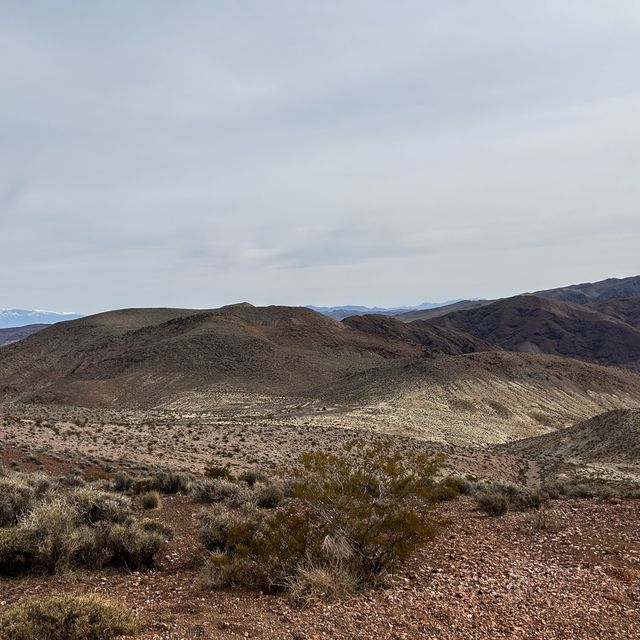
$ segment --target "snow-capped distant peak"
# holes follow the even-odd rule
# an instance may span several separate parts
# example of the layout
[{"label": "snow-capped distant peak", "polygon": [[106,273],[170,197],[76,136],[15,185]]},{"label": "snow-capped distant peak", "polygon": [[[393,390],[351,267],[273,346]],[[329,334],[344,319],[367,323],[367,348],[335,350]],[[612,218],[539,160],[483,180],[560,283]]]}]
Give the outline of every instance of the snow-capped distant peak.
[{"label": "snow-capped distant peak", "polygon": [[34,324],[53,324],[58,322],[76,319],[83,317],[82,315],[72,312],[61,312],[41,310],[31,310],[11,308],[0,309],[0,328],[6,328],[19,327]]}]

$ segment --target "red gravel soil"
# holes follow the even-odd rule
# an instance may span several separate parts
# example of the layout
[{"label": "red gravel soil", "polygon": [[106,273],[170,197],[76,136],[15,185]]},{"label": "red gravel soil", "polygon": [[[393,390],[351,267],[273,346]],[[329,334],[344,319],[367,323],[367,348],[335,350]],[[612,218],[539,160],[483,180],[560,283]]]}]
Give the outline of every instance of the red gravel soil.
[{"label": "red gravel soil", "polygon": [[62,592],[99,593],[119,601],[137,612],[148,625],[137,639],[171,640],[204,638],[325,639],[436,639],[441,640],[640,639],[640,500],[606,503],[586,500],[553,502],[544,519],[532,514],[513,514],[496,519],[479,514],[467,497],[442,507],[449,524],[436,542],[417,553],[400,574],[393,577],[392,586],[339,603],[317,603],[303,607],[290,603],[285,597],[238,592],[208,592],[200,590],[191,561],[198,549],[193,516],[201,507],[182,498],[165,498],[161,510],[154,516],[175,526],[177,534],[159,568],[142,573],[84,572],[47,577],[0,580],[0,609],[26,595]]}]

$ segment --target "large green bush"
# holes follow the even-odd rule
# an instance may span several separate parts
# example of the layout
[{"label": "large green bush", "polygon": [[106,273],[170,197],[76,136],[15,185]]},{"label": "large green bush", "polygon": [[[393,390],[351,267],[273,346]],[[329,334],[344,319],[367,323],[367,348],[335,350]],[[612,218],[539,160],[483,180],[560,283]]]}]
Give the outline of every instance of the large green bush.
[{"label": "large green bush", "polygon": [[365,445],[356,441],[345,457],[317,451],[300,456],[298,470],[288,484],[289,499],[271,512],[253,508],[232,509],[219,506],[200,515],[202,538],[206,548],[212,552],[205,570],[204,582],[214,587],[237,586],[265,590],[288,589],[308,596],[314,583],[319,590],[335,593],[326,586],[332,575],[350,590],[372,586],[406,559],[420,545],[433,538],[440,524],[432,509],[434,503],[442,498],[435,478],[444,460],[416,453],[399,453],[384,445]]}]

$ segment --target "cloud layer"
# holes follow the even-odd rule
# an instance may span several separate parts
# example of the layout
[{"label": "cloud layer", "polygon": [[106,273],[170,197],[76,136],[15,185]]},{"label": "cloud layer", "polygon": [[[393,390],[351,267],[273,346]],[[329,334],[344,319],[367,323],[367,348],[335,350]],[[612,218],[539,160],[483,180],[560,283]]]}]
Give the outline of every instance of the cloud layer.
[{"label": "cloud layer", "polygon": [[640,80],[640,5],[634,1],[455,2],[320,2],[149,1],[88,3],[8,0],[0,8],[0,260],[3,274],[0,307],[38,307],[92,311],[125,306],[215,306],[232,302],[396,305],[466,296],[493,296],[639,272],[640,221]]}]

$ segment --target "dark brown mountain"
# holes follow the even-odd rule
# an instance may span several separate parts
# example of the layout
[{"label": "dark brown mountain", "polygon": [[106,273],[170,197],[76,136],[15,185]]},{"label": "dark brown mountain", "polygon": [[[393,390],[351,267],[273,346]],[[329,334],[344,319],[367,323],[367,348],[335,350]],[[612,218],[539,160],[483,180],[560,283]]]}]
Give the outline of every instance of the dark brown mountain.
[{"label": "dark brown mountain", "polygon": [[640,297],[640,275],[620,279],[612,278],[593,283],[585,283],[535,292],[536,296],[578,304],[584,304],[617,298]]},{"label": "dark brown mountain", "polygon": [[613,317],[639,329],[640,329],[640,297],[632,297],[630,298],[612,299],[591,303],[590,307],[603,314]]},{"label": "dark brown mountain", "polygon": [[[525,295],[530,295],[577,304],[591,304],[617,298],[623,298],[640,297],[640,275],[621,279],[611,278],[593,283],[586,283],[540,291]],[[431,320],[448,314],[455,311],[474,309],[499,301],[497,300],[463,300],[458,302],[433,309],[417,310],[402,313],[394,314],[395,317],[407,322],[419,319],[424,320]]]},{"label": "dark brown mountain", "polygon": [[384,315],[366,315],[362,316],[351,316],[343,320],[344,324],[362,333],[378,337],[383,340],[397,340],[421,346],[431,353],[455,355],[485,351],[496,351],[497,347],[477,338],[452,329],[447,329],[419,320],[408,323]]},{"label": "dark brown mountain", "polygon": [[0,329],[0,347],[22,340],[27,337],[44,329],[50,325],[45,324],[35,324],[18,327],[10,328],[4,328]]},{"label": "dark brown mountain", "polygon": [[241,304],[210,311],[171,309],[133,309],[106,313],[55,325],[0,351],[0,373],[5,399],[13,398],[86,404],[153,404],[181,392],[221,386],[229,389],[270,393],[295,393],[333,381],[345,372],[371,368],[389,359],[415,359],[439,353],[462,353],[484,347],[479,340],[429,326],[416,327],[404,332],[400,330],[404,325],[396,320],[386,327],[378,321],[363,321],[363,325],[340,323],[308,309],[287,307],[257,307]]},{"label": "dark brown mountain", "polygon": [[528,295],[504,299],[475,309],[455,312],[431,321],[435,325],[464,332],[507,350],[568,356],[598,363],[625,366],[632,368],[640,368],[640,330],[618,318],[606,315],[586,305],[579,305]]}]

